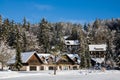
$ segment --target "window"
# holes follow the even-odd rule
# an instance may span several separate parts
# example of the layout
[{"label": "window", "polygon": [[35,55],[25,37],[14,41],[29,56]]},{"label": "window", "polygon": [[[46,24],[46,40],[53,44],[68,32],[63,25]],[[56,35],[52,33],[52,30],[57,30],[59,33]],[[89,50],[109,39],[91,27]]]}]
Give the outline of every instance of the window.
[{"label": "window", "polygon": [[30,71],[36,71],[36,66],[30,66]]},{"label": "window", "polygon": [[54,67],[53,66],[49,66],[49,70],[54,70]]},{"label": "window", "polygon": [[77,70],[77,66],[73,66],[73,70]]},{"label": "window", "polygon": [[44,66],[42,66],[41,65],[40,70],[44,70]]}]

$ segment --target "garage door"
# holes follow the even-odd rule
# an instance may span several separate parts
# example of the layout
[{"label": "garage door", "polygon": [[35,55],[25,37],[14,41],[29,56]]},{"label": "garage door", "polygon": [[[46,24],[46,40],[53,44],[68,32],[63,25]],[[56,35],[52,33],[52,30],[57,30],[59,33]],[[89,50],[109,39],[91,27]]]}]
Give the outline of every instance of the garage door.
[{"label": "garage door", "polygon": [[37,67],[35,66],[30,66],[30,71],[36,71],[37,69]]}]

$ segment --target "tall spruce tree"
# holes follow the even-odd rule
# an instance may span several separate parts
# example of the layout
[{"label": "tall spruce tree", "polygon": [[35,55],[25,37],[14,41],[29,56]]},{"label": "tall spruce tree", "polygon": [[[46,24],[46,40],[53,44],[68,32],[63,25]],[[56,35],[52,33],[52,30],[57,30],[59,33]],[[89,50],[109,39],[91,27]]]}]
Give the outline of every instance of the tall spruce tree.
[{"label": "tall spruce tree", "polygon": [[47,53],[49,51],[50,47],[50,35],[51,37],[50,32],[50,26],[49,26],[47,21],[43,18],[40,23],[39,26],[39,31],[38,35],[39,43],[40,47],[42,45],[44,49],[44,52]]},{"label": "tall spruce tree", "polygon": [[25,16],[23,19],[23,24],[22,26],[27,32],[28,28],[27,30],[28,25],[27,27],[27,21]]},{"label": "tall spruce tree", "polygon": [[85,22],[84,27],[84,29],[87,33],[88,31],[88,26]]},{"label": "tall spruce tree", "polygon": [[23,52],[27,51],[27,40],[25,32],[23,32],[23,37],[22,35],[23,41],[23,46],[22,50]]},{"label": "tall spruce tree", "polygon": [[15,43],[16,37],[16,33],[14,24],[15,24],[13,20],[10,24],[10,27],[8,33],[9,31],[7,38],[8,45],[14,48],[15,48]]},{"label": "tall spruce tree", "polygon": [[0,14],[0,26],[2,26],[2,16]]},{"label": "tall spruce tree", "polygon": [[55,29],[54,33],[53,37],[54,35],[54,40],[52,40],[54,43],[55,46],[57,44],[62,52],[64,45],[62,40],[63,36],[63,31],[62,33],[63,25],[62,27],[61,23],[56,23],[55,25]]},{"label": "tall spruce tree", "polygon": [[79,54],[81,58],[81,63],[80,64],[81,68],[86,68],[87,66],[86,56],[85,53],[86,55],[85,50],[85,42],[84,31],[83,33],[82,28],[80,28],[80,33],[79,37],[80,41],[80,54]]},{"label": "tall spruce tree", "polygon": [[3,22],[2,28],[2,32],[1,36],[2,34],[2,39],[5,40],[7,39],[8,35],[10,28],[9,30],[10,26],[10,22],[9,19],[5,19]]},{"label": "tall spruce tree", "polygon": [[20,37],[18,28],[17,28],[16,41],[16,54],[15,61],[16,59],[15,64],[16,65],[14,65],[17,70],[20,71],[20,69],[22,66],[21,53],[21,49],[19,39]]},{"label": "tall spruce tree", "polygon": [[29,31],[30,29],[30,22],[27,22],[27,26],[26,31]]},{"label": "tall spruce tree", "polygon": [[89,41],[87,37],[87,33],[86,35],[81,27],[80,29],[80,36],[79,34],[80,38],[79,36],[80,42],[80,51],[81,63],[80,64],[81,68],[90,68],[91,66],[91,62],[90,59],[91,61],[88,47],[89,43],[88,41]]},{"label": "tall spruce tree", "polygon": [[72,33],[71,34],[72,40],[77,40],[78,38],[77,27],[73,27],[72,29]]},{"label": "tall spruce tree", "polygon": [[120,66],[120,32],[117,31],[115,34],[114,44],[115,46],[115,54],[116,52],[114,59],[115,57],[115,61],[119,68]]},{"label": "tall spruce tree", "polygon": [[2,39],[2,29],[3,31],[2,26],[2,16],[0,14],[0,42]]}]

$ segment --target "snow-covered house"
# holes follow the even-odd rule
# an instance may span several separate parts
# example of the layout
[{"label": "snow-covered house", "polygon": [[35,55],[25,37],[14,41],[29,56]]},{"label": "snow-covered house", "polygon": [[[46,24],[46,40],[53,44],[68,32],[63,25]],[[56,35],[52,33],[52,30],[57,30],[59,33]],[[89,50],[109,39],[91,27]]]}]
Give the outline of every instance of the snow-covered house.
[{"label": "snow-covered house", "polygon": [[43,70],[53,70],[54,68],[54,56],[48,53],[47,54],[45,53],[39,53],[37,54],[41,60],[44,64],[43,66]]},{"label": "snow-covered house", "polygon": [[0,71],[2,68],[2,63],[0,61]]},{"label": "snow-covered house", "polygon": [[65,54],[59,55],[55,58],[57,59],[54,58],[56,57],[51,54],[38,54],[38,55],[42,61],[43,61],[45,70],[53,70],[56,65],[56,69],[59,70],[68,70],[79,69],[80,59],[80,57],[76,54]]},{"label": "snow-covered house", "polygon": [[59,59],[57,60],[57,64],[58,64],[60,69],[65,70],[78,70],[79,69],[80,61],[80,56],[79,58],[78,54],[63,54],[65,55],[61,55]]},{"label": "snow-covered house", "polygon": [[80,48],[79,44],[80,46],[80,41],[77,39],[71,39],[73,38],[66,36],[68,37],[64,38],[64,42],[67,48],[67,51],[71,53],[76,53],[74,52]]},{"label": "snow-covered house", "polygon": [[[40,67],[40,65],[44,64],[43,63],[39,58],[36,52],[35,51],[31,52],[27,52],[21,53],[21,58],[23,67],[19,70],[28,71],[36,70],[39,71]],[[9,62],[8,60],[8,64],[12,70],[15,70],[14,66],[15,62],[15,54]]]},{"label": "snow-covered house", "polygon": [[[66,54],[61,54],[63,55],[58,56],[56,60],[57,68],[59,70],[78,70],[79,68],[79,62],[77,62],[78,57],[77,59],[76,57],[76,60],[72,59],[71,57]],[[75,56],[73,54],[70,55]]]},{"label": "snow-covered house", "polygon": [[89,50],[92,62],[93,62],[93,66],[94,65],[97,63],[101,64],[103,61],[104,63],[106,51],[107,45],[105,44],[96,44],[94,45],[89,45]]},{"label": "snow-covered house", "polygon": [[[32,52],[27,52],[21,53],[21,58],[23,66],[20,70],[27,71],[33,71],[48,70],[53,70],[56,65],[57,70],[68,70],[79,69],[80,59],[78,55],[76,54],[66,54],[60,55],[56,57],[51,54],[39,53],[38,53],[34,51]],[[12,70],[15,70],[14,66],[15,62],[15,57],[14,55],[10,61],[8,61],[8,64]]]},{"label": "snow-covered house", "polygon": [[65,40],[65,45],[72,46],[78,46],[80,44],[79,41],[80,40]]}]

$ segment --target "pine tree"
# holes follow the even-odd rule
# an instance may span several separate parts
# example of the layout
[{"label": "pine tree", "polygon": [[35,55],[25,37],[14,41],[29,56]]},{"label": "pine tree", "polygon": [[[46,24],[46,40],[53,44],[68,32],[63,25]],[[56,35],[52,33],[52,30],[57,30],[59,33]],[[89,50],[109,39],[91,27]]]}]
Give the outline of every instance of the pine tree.
[{"label": "pine tree", "polygon": [[2,16],[0,14],[0,28],[2,25]]},{"label": "pine tree", "polygon": [[9,27],[10,26],[10,22],[8,18],[4,20],[3,23],[4,27]]},{"label": "pine tree", "polygon": [[80,54],[79,54],[81,58],[81,63],[80,64],[81,68],[90,68],[91,66],[91,61],[88,47],[89,43],[89,41],[87,35],[89,34],[83,33],[85,32],[81,29],[83,28],[80,28],[80,36],[79,34],[80,38],[79,36],[80,42]]},{"label": "pine tree", "polygon": [[62,52],[64,45],[64,44],[62,40],[63,36],[63,31],[62,33],[63,25],[62,27],[61,23],[56,23],[55,26],[55,30],[53,34],[53,36],[54,40],[51,41],[55,43],[53,44],[56,45],[57,44]]},{"label": "pine tree", "polygon": [[21,54],[20,47],[18,43],[17,42],[16,49],[16,59],[15,57],[16,61],[15,63],[15,67],[19,72],[21,67],[22,67]]},{"label": "pine tree", "polygon": [[80,33],[79,37],[80,41],[80,54],[79,54],[81,58],[81,63],[80,64],[81,68],[86,68],[87,64],[86,58],[85,53],[86,55],[85,50],[85,39],[84,34],[82,30],[82,28],[80,28]]},{"label": "pine tree", "polygon": [[99,27],[100,20],[98,19],[97,18],[93,24],[93,28],[95,29]]},{"label": "pine tree", "polygon": [[44,52],[47,53],[49,51],[50,47],[50,41],[51,35],[50,30],[50,26],[49,26],[47,21],[43,18],[41,21],[41,23],[39,25],[39,34],[38,32],[39,45],[42,45],[44,49]]},{"label": "pine tree", "polygon": [[7,39],[8,35],[10,28],[9,30],[10,26],[10,22],[9,19],[5,19],[3,22],[2,30],[2,34],[0,35],[2,35],[2,39],[5,40]]},{"label": "pine tree", "polygon": [[8,33],[7,39],[8,45],[14,48],[15,48],[16,35],[16,33],[15,24],[13,20],[12,21],[11,23],[10,21],[10,27]]},{"label": "pine tree", "polygon": [[116,55],[115,53],[115,59],[116,63],[118,66],[119,68],[120,66],[120,32],[116,32],[115,35],[114,43],[115,47],[115,51]]},{"label": "pine tree", "polygon": [[86,23],[84,25],[84,29],[87,33],[88,31],[88,27]]},{"label": "pine tree", "polygon": [[72,33],[71,36],[73,40],[77,40],[78,38],[77,27],[73,27],[72,29]]},{"label": "pine tree", "polygon": [[0,42],[2,39],[2,31],[3,33],[2,29],[3,31],[2,24],[2,16],[0,14]]},{"label": "pine tree", "polygon": [[29,31],[30,29],[30,22],[27,22],[27,26],[26,31]]},{"label": "pine tree", "polygon": [[22,27],[27,31],[28,30],[27,21],[25,17],[23,19],[23,23]]},{"label": "pine tree", "polygon": [[23,32],[23,38],[22,36],[23,40],[23,47],[22,51],[24,52],[27,51],[27,40],[25,32]]},{"label": "pine tree", "polygon": [[17,27],[17,31],[16,38],[17,36],[16,41],[16,54],[15,61],[16,59],[15,64],[16,65],[14,65],[17,70],[20,71],[20,69],[22,66],[21,53],[21,49],[19,39],[20,37],[18,28]]}]

